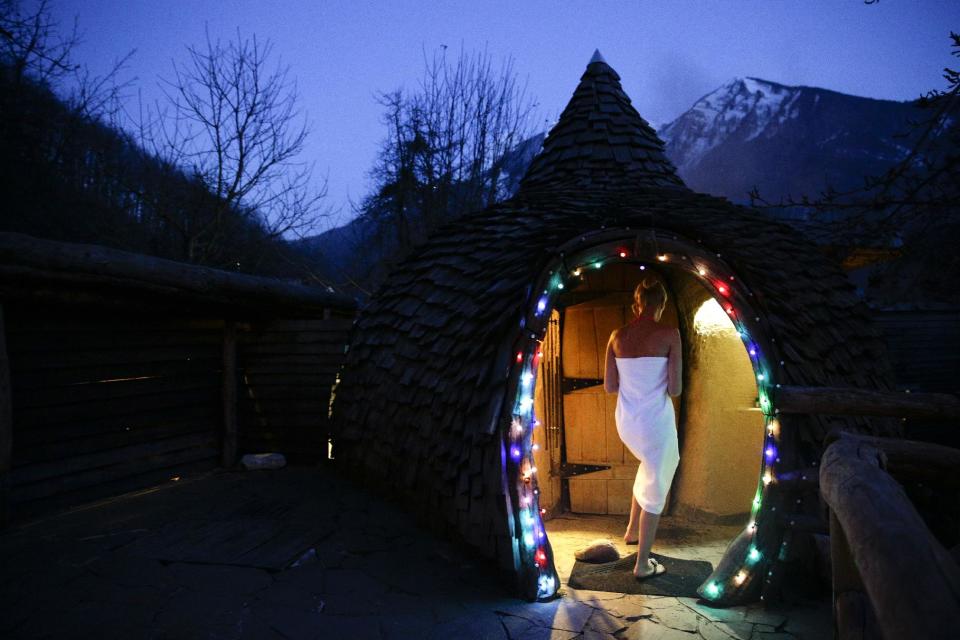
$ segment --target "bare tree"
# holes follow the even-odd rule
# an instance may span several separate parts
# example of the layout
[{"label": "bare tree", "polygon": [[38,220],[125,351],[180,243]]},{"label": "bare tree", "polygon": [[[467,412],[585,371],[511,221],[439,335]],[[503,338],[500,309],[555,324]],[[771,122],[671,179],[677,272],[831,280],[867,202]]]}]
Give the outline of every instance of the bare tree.
[{"label": "bare tree", "polygon": [[214,263],[222,259],[223,238],[240,222],[259,228],[269,239],[279,239],[287,235],[301,235],[314,229],[325,212],[320,208],[326,191],[325,182],[319,189],[314,186],[312,165],[299,159],[308,133],[305,116],[299,111],[297,86],[289,77],[289,68],[279,63],[271,66],[272,44],[239,34],[227,43],[207,37],[204,47],[190,47],[185,64],[174,64],[172,76],[160,80],[166,98],[153,108],[140,128],[145,146],[174,167],[182,168],[203,185],[213,198],[190,216],[168,214],[166,221],[184,237],[186,260]]},{"label": "bare tree", "polygon": [[70,60],[71,52],[79,41],[76,24],[67,32],[62,31],[59,21],[52,14],[48,0],[40,0],[27,7],[18,0],[0,0],[0,57],[9,67],[16,83],[22,82],[26,76],[43,83],[48,83],[62,76],[74,73],[79,67]]},{"label": "bare tree", "polygon": [[534,104],[516,78],[512,60],[508,59],[497,68],[488,52],[470,53],[463,50],[451,60],[445,47],[429,57],[424,53],[424,74],[415,92],[401,90],[380,94],[379,101],[386,108],[383,120],[388,132],[371,175],[376,183],[375,191],[362,203],[361,214],[381,221],[380,230],[389,234],[401,254],[405,253],[436,226],[470,211],[489,206],[507,195],[503,182],[504,160],[508,153],[528,136]]}]

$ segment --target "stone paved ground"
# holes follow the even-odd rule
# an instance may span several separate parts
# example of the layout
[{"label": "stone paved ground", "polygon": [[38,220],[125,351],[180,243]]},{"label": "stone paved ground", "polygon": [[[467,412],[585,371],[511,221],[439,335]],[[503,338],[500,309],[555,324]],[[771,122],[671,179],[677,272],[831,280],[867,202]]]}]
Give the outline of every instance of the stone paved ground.
[{"label": "stone paved ground", "polygon": [[[219,473],[20,526],[0,536],[0,638],[218,638],[473,639],[626,639],[739,640],[831,637],[826,604],[782,606],[768,610],[758,606],[713,610],[687,598],[636,596],[563,588],[562,597],[548,603],[527,603],[511,597],[481,562],[465,558],[457,549],[423,532],[402,512],[324,470],[290,468],[273,472]],[[569,573],[568,553],[582,539],[616,523],[611,518],[598,524],[571,519],[550,524],[563,578]],[[283,514],[270,506],[288,496],[306,497],[319,508]],[[279,552],[302,557],[299,540],[309,540],[309,551],[295,567],[264,566]],[[242,557],[261,558],[255,562],[227,561],[245,544],[259,547],[245,550]],[[246,534],[235,538],[223,537],[224,523]],[[272,518],[284,522],[280,533],[263,524]]]}]

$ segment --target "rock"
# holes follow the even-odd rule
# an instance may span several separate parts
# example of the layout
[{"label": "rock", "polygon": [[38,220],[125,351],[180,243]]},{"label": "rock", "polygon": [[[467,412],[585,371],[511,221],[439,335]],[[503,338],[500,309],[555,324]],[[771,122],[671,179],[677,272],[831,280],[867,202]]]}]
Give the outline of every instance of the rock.
[{"label": "rock", "polygon": [[286,463],[285,457],[279,453],[263,453],[259,454],[247,454],[241,457],[241,463],[246,470],[278,469],[284,467]]},{"label": "rock", "polygon": [[606,539],[597,539],[590,542],[588,546],[575,552],[575,558],[580,561],[592,563],[601,563],[612,562],[620,559],[620,553],[613,541]]}]

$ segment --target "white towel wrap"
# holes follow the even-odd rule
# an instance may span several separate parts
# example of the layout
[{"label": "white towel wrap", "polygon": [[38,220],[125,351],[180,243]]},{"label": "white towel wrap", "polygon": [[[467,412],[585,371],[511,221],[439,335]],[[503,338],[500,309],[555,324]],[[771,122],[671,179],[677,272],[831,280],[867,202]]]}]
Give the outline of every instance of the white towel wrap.
[{"label": "white towel wrap", "polygon": [[679,462],[679,452],[673,404],[667,392],[668,357],[647,357],[625,358],[616,357],[616,361],[619,377],[619,390],[615,415],[618,432],[624,444],[640,462],[633,490],[636,500],[644,510],[652,514],[660,514],[665,506],[667,494]]}]

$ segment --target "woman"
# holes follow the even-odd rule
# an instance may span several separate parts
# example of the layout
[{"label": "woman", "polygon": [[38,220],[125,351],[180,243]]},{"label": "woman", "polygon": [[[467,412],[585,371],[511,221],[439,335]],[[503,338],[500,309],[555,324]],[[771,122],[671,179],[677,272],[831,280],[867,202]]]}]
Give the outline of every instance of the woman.
[{"label": "woman", "polygon": [[659,520],[679,459],[674,410],[670,397],[681,394],[682,353],[679,330],[659,325],[667,300],[667,293],[662,283],[653,276],[649,276],[635,288],[633,306],[634,320],[612,333],[607,346],[604,385],[607,392],[617,392],[616,420],[618,432],[625,445],[640,462],[633,489],[630,517],[624,540],[627,544],[638,543],[638,551],[634,574],[639,580],[664,573],[665,568],[649,556]]}]

